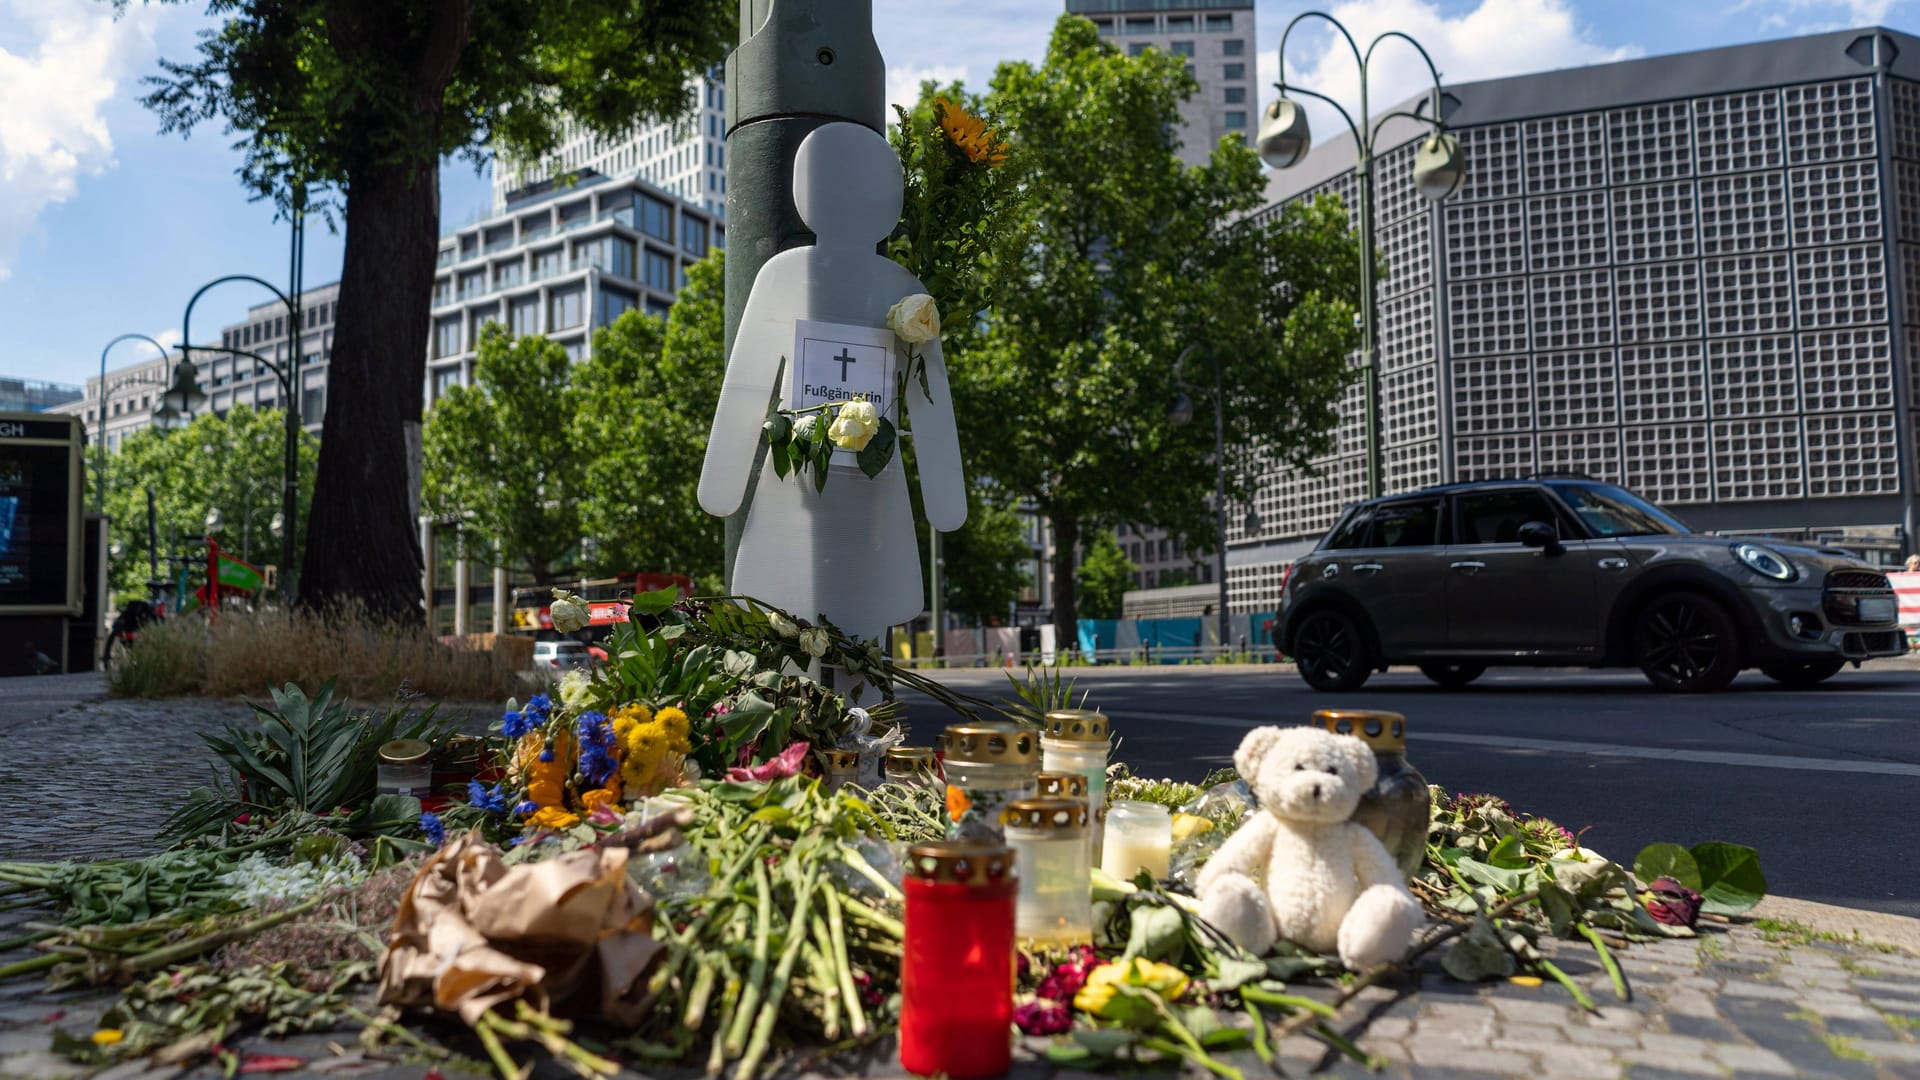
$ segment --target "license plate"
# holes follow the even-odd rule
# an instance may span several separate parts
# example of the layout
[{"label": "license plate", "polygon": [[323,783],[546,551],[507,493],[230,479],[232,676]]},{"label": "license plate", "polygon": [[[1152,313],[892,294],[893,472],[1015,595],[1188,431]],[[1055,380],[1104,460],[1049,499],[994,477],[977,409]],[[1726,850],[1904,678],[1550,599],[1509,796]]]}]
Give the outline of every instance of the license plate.
[{"label": "license plate", "polygon": [[1870,623],[1894,622],[1897,617],[1897,599],[1890,597],[1866,597],[1857,600],[1857,616],[1861,622]]}]

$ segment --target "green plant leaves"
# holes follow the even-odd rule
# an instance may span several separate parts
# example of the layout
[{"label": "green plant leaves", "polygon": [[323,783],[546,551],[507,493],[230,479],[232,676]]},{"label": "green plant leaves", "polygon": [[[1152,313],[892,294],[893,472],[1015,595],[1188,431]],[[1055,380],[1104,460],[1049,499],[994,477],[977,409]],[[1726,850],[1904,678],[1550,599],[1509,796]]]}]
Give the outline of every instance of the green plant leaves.
[{"label": "green plant leaves", "polygon": [[1645,885],[1661,878],[1670,878],[1695,891],[1702,891],[1702,873],[1692,853],[1678,844],[1668,843],[1655,843],[1643,848],[1635,858],[1633,873]]},{"label": "green plant leaves", "polygon": [[891,460],[897,439],[897,431],[889,418],[881,417],[875,434],[865,447],[857,452],[857,461],[864,474],[870,478],[876,478]]},{"label": "green plant leaves", "polygon": [[1730,916],[1744,913],[1754,907],[1766,894],[1767,885],[1755,849],[1724,842],[1706,842],[1693,847],[1690,852],[1698,868],[1703,887],[1698,888],[1703,897],[1702,912]]},{"label": "green plant leaves", "polygon": [[636,593],[631,600],[631,612],[635,614],[654,616],[660,615],[672,607],[678,600],[678,589],[674,586],[668,586],[658,590]]}]

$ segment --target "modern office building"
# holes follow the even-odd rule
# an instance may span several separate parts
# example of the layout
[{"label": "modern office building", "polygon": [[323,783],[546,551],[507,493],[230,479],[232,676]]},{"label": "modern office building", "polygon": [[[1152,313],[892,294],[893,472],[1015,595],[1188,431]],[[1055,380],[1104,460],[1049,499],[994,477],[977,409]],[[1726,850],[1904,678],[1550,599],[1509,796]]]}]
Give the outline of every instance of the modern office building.
[{"label": "modern office building", "polygon": [[[1889,559],[1912,547],[1915,522],[1915,385],[1910,367],[1920,334],[1920,37],[1868,28],[1446,87],[1442,110],[1468,152],[1466,185],[1443,205],[1418,197],[1409,179],[1415,126],[1388,127],[1374,174],[1379,244],[1390,267],[1380,289],[1382,454],[1386,494],[1448,481],[1568,471],[1624,483],[1707,531],[1752,531],[1841,541]],[[1359,385],[1343,401],[1336,448],[1308,473],[1274,471],[1256,498],[1259,527],[1229,529],[1229,578],[1235,610],[1272,610],[1286,561],[1309,547],[1365,485]],[[1275,203],[1333,191],[1353,203],[1355,146],[1344,134],[1269,180]]]},{"label": "modern office building", "polygon": [[[299,403],[302,425],[317,435],[324,421],[327,379],[339,291],[337,281],[304,291],[300,297],[301,399]],[[275,372],[252,357],[202,350],[196,345],[194,355],[200,383],[209,396],[209,405],[218,415],[244,404],[259,409],[282,408],[282,385]],[[291,343],[295,336],[288,331],[286,306],[274,301],[250,307],[245,319],[222,330],[220,344],[225,348],[258,354],[284,366],[292,355]]]},{"label": "modern office building", "polygon": [[1221,138],[1228,136],[1250,139],[1257,122],[1257,56],[1254,0],[1066,0],[1066,11],[1091,18],[1102,35],[1135,56],[1152,46],[1187,58],[1187,66],[1200,88],[1183,107],[1182,158],[1192,164],[1204,164]]},{"label": "modern office building", "polygon": [[47,412],[56,406],[81,400],[84,396],[83,388],[69,384],[0,376],[0,412]]},{"label": "modern office building", "polygon": [[505,211],[527,193],[536,195],[557,175],[573,172],[625,178],[636,177],[703,210],[711,218],[724,221],[726,196],[725,136],[725,85],[719,68],[689,87],[698,104],[689,118],[677,124],[653,122],[635,125],[624,137],[610,138],[598,135],[569,120],[554,156],[542,162],[495,161],[492,177],[495,213]]},{"label": "modern office building", "polygon": [[548,181],[517,195],[507,211],[443,236],[433,294],[427,401],[437,401],[448,387],[468,382],[481,326],[502,321],[514,335],[541,334],[560,343],[575,360],[589,355],[592,333],[633,307],[664,317],[691,264],[725,243],[725,226],[715,217],[642,181],[581,174],[573,185],[559,187]]},{"label": "modern office building", "polygon": [[126,437],[151,425],[151,412],[164,388],[179,354],[172,349],[164,360],[159,357],[106,372],[107,399],[104,435],[102,430],[100,409],[101,381],[98,376],[88,378],[79,396],[46,408],[48,413],[81,416],[91,461],[92,448],[103,436],[109,449],[116,449]]}]

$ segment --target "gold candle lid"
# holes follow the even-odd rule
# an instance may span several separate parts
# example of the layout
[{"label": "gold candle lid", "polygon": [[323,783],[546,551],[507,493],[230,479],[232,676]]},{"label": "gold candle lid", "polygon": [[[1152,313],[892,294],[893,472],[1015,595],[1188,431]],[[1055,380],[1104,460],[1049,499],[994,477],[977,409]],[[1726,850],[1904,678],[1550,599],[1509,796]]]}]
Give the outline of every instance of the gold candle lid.
[{"label": "gold candle lid", "polygon": [[1038,830],[1066,830],[1085,829],[1089,821],[1088,807],[1084,800],[1065,798],[1030,798],[1011,801],[1002,813],[1002,824],[1019,828]]},{"label": "gold candle lid", "polygon": [[950,725],[947,730],[948,745],[946,757],[956,763],[999,764],[1028,764],[1037,762],[1039,757],[1038,739],[1034,730],[1015,723],[995,722]]},{"label": "gold candle lid", "polygon": [[932,747],[935,755],[944,755],[948,749],[949,741],[949,737],[945,732],[941,732],[933,737]]},{"label": "gold candle lid", "polygon": [[910,847],[905,873],[910,877],[927,881],[978,886],[995,885],[1014,881],[1014,853],[1008,845],[988,841],[938,841]]},{"label": "gold candle lid", "polygon": [[829,771],[840,771],[857,770],[859,766],[859,753],[857,749],[835,748],[826,748],[817,752]]},{"label": "gold candle lid", "polygon": [[385,743],[378,750],[379,760],[389,764],[413,764],[427,757],[431,752],[431,745],[424,740],[412,739],[400,739]]},{"label": "gold candle lid", "polygon": [[932,748],[899,746],[890,748],[886,751],[885,762],[888,766],[917,769],[929,769],[936,758]]},{"label": "gold candle lid", "polygon": [[1405,747],[1405,718],[1402,714],[1386,711],[1337,709],[1324,709],[1313,712],[1313,724],[1338,735],[1350,735],[1360,738],[1376,751],[1403,751]]},{"label": "gold candle lid", "polygon": [[1107,742],[1109,738],[1108,719],[1103,713],[1093,710],[1068,709],[1051,711],[1046,714],[1044,731],[1047,737],[1064,741],[1089,742]]},{"label": "gold candle lid", "polygon": [[1044,797],[1055,797],[1075,799],[1086,799],[1088,792],[1088,779],[1084,774],[1044,771],[1037,774],[1038,794]]}]

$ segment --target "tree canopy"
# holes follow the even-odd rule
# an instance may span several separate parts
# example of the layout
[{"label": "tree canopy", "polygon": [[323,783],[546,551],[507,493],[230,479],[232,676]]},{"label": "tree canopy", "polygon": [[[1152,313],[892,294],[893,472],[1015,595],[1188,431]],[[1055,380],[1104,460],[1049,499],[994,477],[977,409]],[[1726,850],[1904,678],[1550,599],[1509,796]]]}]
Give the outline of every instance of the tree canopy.
[{"label": "tree canopy", "polygon": [[956,342],[949,364],[969,467],[1049,520],[1054,547],[1053,604],[1056,625],[1072,632],[1076,555],[1087,532],[1129,521],[1161,526],[1199,552],[1215,548],[1213,514],[1204,497],[1215,474],[1213,424],[1170,425],[1168,408],[1184,390],[1199,417],[1224,409],[1229,499],[1247,498],[1261,461],[1302,463],[1326,446],[1357,335],[1352,323],[1359,273],[1343,211],[1331,200],[1260,218],[1265,179],[1255,154],[1236,139],[1224,139],[1205,166],[1188,167],[1177,156],[1178,107],[1196,88],[1183,59],[1152,48],[1135,58],[1120,54],[1085,18],[1064,15],[1056,25],[1043,63],[1002,63],[984,103],[1002,127],[1022,196],[1001,209],[1019,217],[1023,242],[995,262],[994,307],[977,332]]}]

